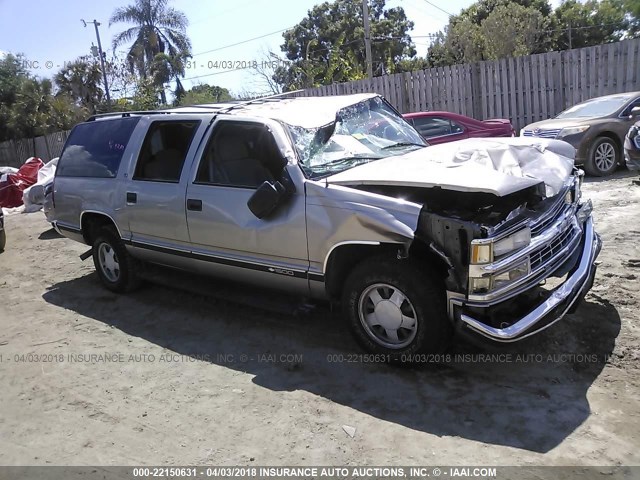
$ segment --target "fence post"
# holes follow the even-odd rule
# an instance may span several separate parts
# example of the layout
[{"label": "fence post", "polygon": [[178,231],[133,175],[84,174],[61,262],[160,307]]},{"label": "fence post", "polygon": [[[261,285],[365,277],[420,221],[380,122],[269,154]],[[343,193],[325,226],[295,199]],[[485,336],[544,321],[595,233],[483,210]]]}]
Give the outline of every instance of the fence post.
[{"label": "fence post", "polygon": [[479,119],[483,119],[481,114],[482,108],[481,103],[481,99],[480,62],[476,62],[471,65],[470,71],[472,94],[472,111],[469,116],[473,118]]}]

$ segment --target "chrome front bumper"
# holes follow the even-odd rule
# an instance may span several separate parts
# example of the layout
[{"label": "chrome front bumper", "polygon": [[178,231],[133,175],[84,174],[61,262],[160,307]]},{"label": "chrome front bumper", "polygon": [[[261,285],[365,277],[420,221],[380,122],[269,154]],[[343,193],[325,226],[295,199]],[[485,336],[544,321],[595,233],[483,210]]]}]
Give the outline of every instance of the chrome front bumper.
[{"label": "chrome front bumper", "polygon": [[496,328],[486,324],[462,312],[459,318],[463,326],[481,335],[500,342],[513,342],[527,337],[547,328],[562,318],[578,300],[582,298],[591,287],[595,273],[595,260],[601,249],[601,241],[594,229],[592,217],[588,216],[584,223],[582,252],[577,266],[564,283],[557,287],[546,300],[517,321],[504,328]]}]

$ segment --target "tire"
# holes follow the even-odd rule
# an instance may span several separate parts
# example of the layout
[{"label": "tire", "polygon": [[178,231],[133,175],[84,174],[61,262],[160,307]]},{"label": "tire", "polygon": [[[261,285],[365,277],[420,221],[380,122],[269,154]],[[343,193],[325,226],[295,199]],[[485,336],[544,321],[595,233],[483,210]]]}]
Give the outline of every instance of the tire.
[{"label": "tire", "polygon": [[131,291],[138,287],[140,282],[137,272],[137,261],[129,255],[123,243],[113,227],[104,227],[99,230],[93,243],[93,259],[95,268],[102,283],[106,288],[114,292],[122,293]]},{"label": "tire", "polygon": [[366,260],[356,267],[346,281],[343,293],[343,306],[352,333],[359,344],[370,353],[387,355],[390,361],[414,361],[410,356],[419,353],[437,353],[445,350],[451,340],[452,328],[446,314],[446,304],[444,288],[425,271],[419,269],[405,261],[390,260],[386,258],[374,258]]},{"label": "tire", "polygon": [[3,228],[1,231],[0,229],[0,252],[3,252],[5,248],[6,244],[6,232]]},{"label": "tire", "polygon": [[585,163],[585,169],[590,175],[602,177],[610,175],[617,169],[620,157],[620,153],[618,148],[614,141],[607,137],[600,137],[595,140],[589,150],[588,157]]}]

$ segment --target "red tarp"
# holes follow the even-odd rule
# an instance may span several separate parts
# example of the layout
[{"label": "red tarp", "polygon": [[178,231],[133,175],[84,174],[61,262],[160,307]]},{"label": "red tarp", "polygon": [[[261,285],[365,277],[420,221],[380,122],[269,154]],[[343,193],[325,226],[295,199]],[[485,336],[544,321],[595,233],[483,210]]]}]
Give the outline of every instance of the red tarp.
[{"label": "red tarp", "polygon": [[0,207],[11,208],[20,206],[24,203],[22,199],[24,190],[37,182],[37,175],[39,170],[44,164],[42,160],[36,157],[31,157],[24,163],[16,173],[8,174],[5,181],[0,181]]}]

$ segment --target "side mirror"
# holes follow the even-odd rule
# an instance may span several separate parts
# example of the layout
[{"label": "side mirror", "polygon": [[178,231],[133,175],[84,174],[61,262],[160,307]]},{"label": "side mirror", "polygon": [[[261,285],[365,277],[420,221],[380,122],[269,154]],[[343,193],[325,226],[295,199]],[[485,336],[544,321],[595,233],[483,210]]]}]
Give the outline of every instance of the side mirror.
[{"label": "side mirror", "polygon": [[261,219],[266,217],[272,213],[282,201],[285,197],[287,193],[286,188],[279,182],[273,183],[266,181],[259,186],[247,202],[247,205],[250,210],[257,218]]},{"label": "side mirror", "polygon": [[632,108],[630,113],[630,117],[632,118],[640,116],[640,106],[635,106],[637,107]]}]

